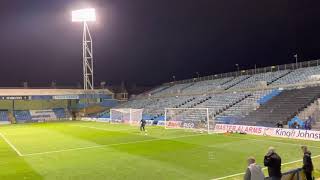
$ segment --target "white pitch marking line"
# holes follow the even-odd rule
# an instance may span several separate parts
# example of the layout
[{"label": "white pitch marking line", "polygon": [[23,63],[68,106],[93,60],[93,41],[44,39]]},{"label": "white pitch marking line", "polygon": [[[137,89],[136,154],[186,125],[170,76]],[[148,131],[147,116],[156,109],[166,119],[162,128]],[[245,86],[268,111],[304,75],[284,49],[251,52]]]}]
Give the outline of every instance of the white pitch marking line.
[{"label": "white pitch marking line", "polygon": [[57,153],[70,151],[81,150],[87,149],[98,148],[104,147],[107,145],[99,145],[95,146],[89,146],[85,147],[75,148],[60,150],[50,151],[44,152],[34,153],[24,154],[21,156],[30,156],[39,155],[48,154]]},{"label": "white pitch marking line", "polygon": [[[210,179],[213,180],[220,180],[229,178],[238,176],[246,174],[244,173],[238,173],[236,174],[230,175],[218,178]],[[282,166],[295,163],[303,161],[301,160],[295,160],[297,161],[286,162],[288,163],[283,163]],[[314,159],[320,157],[320,155],[318,155],[316,156],[311,157]],[[264,167],[264,168],[261,169],[263,170],[268,169],[266,168],[268,167]]]},{"label": "white pitch marking line", "polygon": [[[296,146],[301,146],[305,145],[306,144],[303,144],[289,143],[283,142],[270,140],[266,140],[251,138],[252,139],[248,138],[234,137],[228,136],[231,138],[241,139],[246,140],[259,141],[264,142],[268,142],[282,144]],[[306,145],[307,146],[309,147],[316,148],[320,149],[320,146],[318,146]]]},{"label": "white pitch marking line", "polygon": [[218,178],[214,179],[211,180],[218,180],[225,179],[237,176],[243,175],[246,173],[238,173],[236,174],[230,175]]},{"label": "white pitch marking line", "polygon": [[[137,130],[138,129],[130,129],[114,130],[110,130],[105,128],[101,128],[92,126],[76,125],[69,125],[71,126],[78,127],[87,128],[100,130],[105,131],[117,132],[124,131],[132,130],[131,132],[135,132],[133,130]],[[212,135],[210,134],[205,133],[203,134],[199,134],[202,135]],[[136,134],[134,133],[128,133],[131,134]],[[198,136],[198,134],[195,135],[196,136]],[[190,135],[190,136],[194,136],[194,135]],[[139,132],[140,130],[138,128]]]},{"label": "white pitch marking line", "polygon": [[127,128],[116,130],[109,129],[96,127],[91,126],[79,125],[71,125],[69,126],[79,127],[88,128],[100,130],[114,132],[120,132],[124,131],[129,132],[133,132],[133,131],[138,129],[140,131],[138,128],[140,127],[138,125],[137,128]]},{"label": "white pitch marking line", "polygon": [[112,131],[110,132],[117,131],[124,131],[135,130],[133,128],[129,129],[114,130],[111,130],[103,128],[95,127],[91,126],[77,125],[71,125],[69,126],[79,127],[88,128],[100,130],[107,131]]},{"label": "white pitch marking line", "polygon": [[23,156],[19,150],[5,137],[1,132],[0,135],[9,146],[20,156]]},{"label": "white pitch marking line", "polygon": [[164,138],[152,139],[129,142],[119,143],[112,144],[100,145],[84,147],[77,148],[73,148],[61,150],[51,151],[35,153],[24,154],[20,156],[29,156],[40,155],[56,153],[72,151],[81,150],[97,148],[100,148],[114,146],[130,144],[134,144],[144,142],[156,141],[163,140],[167,140],[183,138],[197,136],[206,135],[208,134],[192,134],[194,135],[189,135],[177,137],[169,138]]}]

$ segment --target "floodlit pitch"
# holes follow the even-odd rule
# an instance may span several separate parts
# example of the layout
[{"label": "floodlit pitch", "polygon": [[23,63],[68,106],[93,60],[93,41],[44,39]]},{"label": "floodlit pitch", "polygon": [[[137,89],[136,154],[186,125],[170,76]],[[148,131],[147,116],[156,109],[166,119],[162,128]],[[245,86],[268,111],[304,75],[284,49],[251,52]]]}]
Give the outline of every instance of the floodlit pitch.
[{"label": "floodlit pitch", "polygon": [[319,142],[295,140],[276,138],[233,134],[229,135],[217,134],[203,134],[177,129],[166,130],[162,127],[152,126],[147,127],[149,135],[141,134],[137,126],[91,122],[61,122],[59,123],[28,124],[1,126],[0,131],[1,135],[0,140],[0,179],[57,179],[61,180],[66,179],[149,179],[196,179],[242,179],[243,173],[246,167],[246,158],[251,155],[255,156],[260,164],[266,151],[269,146],[275,146],[285,163],[282,169],[287,170],[301,166],[301,159],[300,144],[308,145],[314,156],[315,167],[319,170],[320,147]]}]

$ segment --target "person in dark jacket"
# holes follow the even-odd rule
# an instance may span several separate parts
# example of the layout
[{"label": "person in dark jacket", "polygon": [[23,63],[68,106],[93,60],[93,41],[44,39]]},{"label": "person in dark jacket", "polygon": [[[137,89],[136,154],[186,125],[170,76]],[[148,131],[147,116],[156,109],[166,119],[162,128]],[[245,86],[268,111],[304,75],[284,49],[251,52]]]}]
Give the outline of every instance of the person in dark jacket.
[{"label": "person in dark jacket", "polygon": [[277,126],[277,128],[283,128],[283,123],[284,122],[280,121],[276,124]]},{"label": "person in dark jacket", "polygon": [[312,177],[313,165],[311,157],[311,153],[307,148],[307,146],[302,146],[301,148],[303,152],[304,156],[303,157],[303,167],[302,167],[306,176],[306,179],[308,180],[312,180]]},{"label": "person in dark jacket", "polygon": [[141,118],[140,125],[140,129],[141,133],[143,130],[145,133],[146,136],[147,134],[147,130],[145,128],[146,122],[147,124],[146,120],[142,119]]},{"label": "person in dark jacket", "polygon": [[270,179],[273,180],[280,180],[282,176],[281,171],[281,160],[280,156],[276,153],[274,148],[272,147],[270,147],[267,154],[265,155],[264,160],[264,166],[268,167],[268,171]]}]

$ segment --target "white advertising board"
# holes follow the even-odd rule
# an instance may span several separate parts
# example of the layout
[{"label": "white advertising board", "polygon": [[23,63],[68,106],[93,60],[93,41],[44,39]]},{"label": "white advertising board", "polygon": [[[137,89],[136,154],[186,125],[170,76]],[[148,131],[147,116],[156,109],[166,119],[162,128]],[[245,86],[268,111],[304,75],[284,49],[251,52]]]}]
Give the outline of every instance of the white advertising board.
[{"label": "white advertising board", "polygon": [[293,129],[273,128],[257,126],[248,126],[240,125],[220,124],[216,124],[215,127],[215,132],[225,133],[226,132],[240,132],[248,134],[264,136],[283,137],[283,138],[300,139],[307,140],[320,141],[320,131],[305,130],[299,129]]}]

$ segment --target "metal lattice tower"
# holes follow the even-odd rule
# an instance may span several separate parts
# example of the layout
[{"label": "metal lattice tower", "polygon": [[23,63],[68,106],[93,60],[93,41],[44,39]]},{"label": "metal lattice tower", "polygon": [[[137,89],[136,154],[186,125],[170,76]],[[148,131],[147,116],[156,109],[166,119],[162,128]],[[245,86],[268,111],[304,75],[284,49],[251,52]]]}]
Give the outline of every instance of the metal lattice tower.
[{"label": "metal lattice tower", "polygon": [[93,50],[92,45],[93,47],[92,40],[92,39],[89,28],[86,21],[84,21],[83,24],[83,76],[84,90],[93,89],[94,89],[94,80],[93,59]]}]

